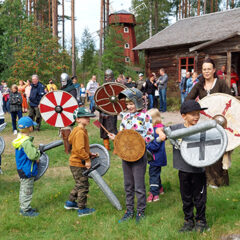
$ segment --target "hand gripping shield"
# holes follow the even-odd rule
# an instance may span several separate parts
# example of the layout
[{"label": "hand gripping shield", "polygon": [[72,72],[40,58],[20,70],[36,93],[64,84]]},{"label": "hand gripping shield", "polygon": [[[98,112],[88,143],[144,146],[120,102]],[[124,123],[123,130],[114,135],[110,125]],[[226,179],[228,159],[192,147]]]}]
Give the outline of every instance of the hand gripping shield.
[{"label": "hand gripping shield", "polygon": [[234,97],[230,95],[221,93],[215,93],[217,94],[212,94],[203,98],[203,99],[199,100],[201,107],[206,107],[209,109],[199,112],[201,113],[201,117],[203,120],[206,119],[213,119],[216,115],[220,115],[224,118],[225,118],[226,123],[226,127],[225,128],[228,138],[228,143],[226,151],[230,151],[240,145],[240,123],[239,119],[240,113],[240,101],[238,100]]},{"label": "hand gripping shield", "polygon": [[74,110],[78,107],[78,104],[76,99],[70,94],[64,91],[59,90],[57,91],[53,91],[48,93],[44,96],[42,98],[40,102],[40,112],[42,117],[49,125],[57,127],[65,127],[70,125],[74,122],[73,115]]},{"label": "hand gripping shield", "polygon": [[96,105],[98,109],[107,114],[112,115],[118,115],[118,114],[126,109],[125,102],[124,100],[119,100],[118,96],[120,92],[127,88],[123,85],[118,83],[105,83],[97,89],[94,95],[94,100]]}]

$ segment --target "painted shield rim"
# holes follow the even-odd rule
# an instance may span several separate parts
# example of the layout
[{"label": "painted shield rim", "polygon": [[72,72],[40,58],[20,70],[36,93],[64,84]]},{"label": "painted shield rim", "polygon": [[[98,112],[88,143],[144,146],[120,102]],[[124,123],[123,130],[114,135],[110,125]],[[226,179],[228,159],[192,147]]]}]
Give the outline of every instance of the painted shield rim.
[{"label": "painted shield rim", "polygon": [[[70,125],[74,122],[73,115],[74,110],[78,107],[78,103],[76,99],[69,93],[65,91],[61,90],[54,90],[56,91],[52,91],[43,96],[40,102],[40,108],[39,106],[40,112],[40,113],[44,121],[48,124],[55,127],[66,127]],[[65,104],[66,106],[62,111],[64,112],[58,113],[56,112],[55,108],[57,105],[52,102],[47,97],[49,95],[52,94],[54,95],[54,100],[56,101],[59,99],[56,99],[54,94],[55,93],[61,93],[62,91],[62,97],[63,95],[63,94],[68,95],[68,99],[62,105],[62,99],[61,97],[61,102],[58,104],[63,107]],[[52,105],[50,106],[43,104],[43,101],[46,101],[46,98],[47,98],[47,101]],[[61,118],[61,120],[62,124],[58,125],[56,123],[59,118]],[[50,123],[52,122],[49,120],[53,117],[55,121],[55,125]],[[51,116],[46,119],[45,114],[46,113],[52,114]],[[44,106],[49,110],[47,110],[44,112],[42,112],[42,107]],[[70,105],[68,104],[70,100],[74,103]],[[65,120],[66,124],[64,126],[64,122]],[[64,115],[64,120],[63,118]]]},{"label": "painted shield rim", "polygon": [[36,181],[40,179],[45,173],[47,170],[49,166],[49,158],[47,154],[46,153],[42,153],[42,154],[39,160],[42,161],[40,160],[43,155],[46,159],[45,163],[46,163],[44,170],[40,173],[38,172],[39,173],[35,176],[34,181]]},{"label": "painted shield rim", "polygon": [[4,153],[5,147],[5,143],[4,139],[0,136],[0,140],[2,147],[0,150],[0,155],[2,155],[3,151]]},{"label": "painted shield rim", "polygon": [[[99,105],[98,104],[97,102],[99,101],[98,99],[98,95],[101,90],[105,88],[104,87],[109,85],[112,86],[110,85],[115,85],[123,88],[122,91],[127,88],[125,85],[115,82],[110,82],[112,83],[105,83],[97,89],[94,95],[94,100],[97,107],[99,109],[103,112],[110,115],[117,115],[121,112],[114,111],[116,112],[111,112],[106,110]],[[120,108],[121,108],[123,112],[126,108],[124,109],[120,103],[119,104]]]}]

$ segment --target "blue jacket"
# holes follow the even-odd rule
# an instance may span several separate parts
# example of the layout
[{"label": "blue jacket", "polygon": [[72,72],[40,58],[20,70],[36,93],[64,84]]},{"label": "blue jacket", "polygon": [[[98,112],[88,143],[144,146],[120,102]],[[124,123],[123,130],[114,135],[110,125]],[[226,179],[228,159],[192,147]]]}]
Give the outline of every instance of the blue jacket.
[{"label": "blue jacket", "polygon": [[22,134],[19,134],[15,140],[12,143],[15,149],[15,156],[17,168],[18,173],[20,178],[30,178],[36,176],[38,172],[38,168],[36,160],[38,160],[40,156],[40,151],[35,148],[32,142],[34,137],[30,137]]},{"label": "blue jacket", "polygon": [[150,165],[155,166],[166,166],[167,164],[167,158],[165,148],[165,141],[161,142],[157,142],[156,140],[159,135],[156,133],[156,129],[163,126],[162,124],[158,124],[154,126],[154,140],[147,145],[147,149],[152,153],[153,157],[154,160],[150,161],[149,162]]},{"label": "blue jacket", "polygon": [[39,104],[41,99],[45,93],[45,87],[42,83],[38,82],[37,85],[31,84],[31,88],[29,100],[30,100],[30,106],[33,107],[37,107]]}]

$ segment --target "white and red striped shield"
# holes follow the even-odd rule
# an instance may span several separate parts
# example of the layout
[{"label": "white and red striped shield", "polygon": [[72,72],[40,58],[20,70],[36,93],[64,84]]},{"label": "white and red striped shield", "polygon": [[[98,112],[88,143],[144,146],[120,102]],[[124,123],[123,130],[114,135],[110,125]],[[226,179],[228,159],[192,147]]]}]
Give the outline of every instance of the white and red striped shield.
[{"label": "white and red striped shield", "polygon": [[49,124],[56,127],[65,127],[70,125],[74,122],[73,115],[74,110],[78,107],[78,105],[77,101],[72,95],[67,92],[59,90],[57,91],[53,91],[48,93],[44,96],[42,98],[40,102],[40,112],[43,119]]}]

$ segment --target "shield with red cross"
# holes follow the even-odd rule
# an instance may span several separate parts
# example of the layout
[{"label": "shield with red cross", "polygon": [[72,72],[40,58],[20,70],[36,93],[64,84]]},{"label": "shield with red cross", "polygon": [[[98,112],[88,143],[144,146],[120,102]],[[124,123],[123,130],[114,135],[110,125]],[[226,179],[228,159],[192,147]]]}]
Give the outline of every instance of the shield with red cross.
[{"label": "shield with red cross", "polygon": [[67,92],[59,90],[57,91],[53,91],[48,93],[44,96],[42,98],[40,102],[40,112],[42,117],[49,125],[57,127],[65,127],[70,125],[74,122],[73,115],[74,110],[78,107],[78,105],[77,101],[72,95]]}]

